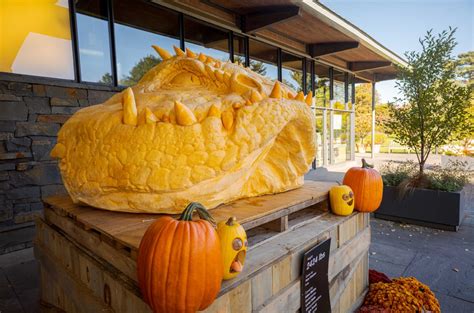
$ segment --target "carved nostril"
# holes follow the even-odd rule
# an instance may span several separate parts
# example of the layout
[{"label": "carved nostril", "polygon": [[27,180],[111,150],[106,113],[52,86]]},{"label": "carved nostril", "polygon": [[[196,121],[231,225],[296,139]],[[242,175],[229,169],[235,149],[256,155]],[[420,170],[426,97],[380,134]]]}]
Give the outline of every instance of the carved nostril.
[{"label": "carved nostril", "polygon": [[232,76],[231,81],[231,85],[232,91],[237,92],[235,93],[243,94],[249,91],[250,90],[256,90],[260,92],[262,91],[262,86],[259,82],[252,78],[247,75],[240,73],[236,73]]}]

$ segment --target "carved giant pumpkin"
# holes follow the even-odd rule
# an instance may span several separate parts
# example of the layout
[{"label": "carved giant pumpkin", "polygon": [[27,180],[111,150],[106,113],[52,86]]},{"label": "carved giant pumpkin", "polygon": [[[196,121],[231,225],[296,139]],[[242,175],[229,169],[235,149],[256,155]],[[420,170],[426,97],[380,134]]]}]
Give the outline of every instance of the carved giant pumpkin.
[{"label": "carved giant pumpkin", "polygon": [[243,227],[237,222],[235,217],[231,217],[227,221],[223,221],[218,224],[217,229],[221,244],[221,251],[223,259],[223,271],[224,279],[231,279],[237,276],[242,271],[245,261],[246,254],[248,246],[247,236]]},{"label": "carved giant pumpkin", "polygon": [[315,118],[310,107],[312,98],[311,94],[295,93],[288,87],[231,62],[222,62],[204,54],[197,55],[189,50],[185,52],[177,48],[175,57],[160,47],[155,47],[163,61],[145,74],[138,84],[115,95],[105,102],[79,110],[60,129],[57,144],[50,155],[58,159],[63,181],[73,201],[113,211],[165,213],[178,214],[191,199],[211,208],[241,198],[281,192],[300,187],[316,153]]},{"label": "carved giant pumpkin", "polygon": [[370,165],[362,158],[362,167],[351,167],[346,173],[343,180],[343,184],[348,186],[353,190],[355,198],[355,209],[361,212],[372,212],[379,208],[382,200],[383,190],[383,184],[381,175]]},{"label": "carved giant pumpkin", "polygon": [[[139,284],[144,299],[156,313],[192,313],[207,308],[214,300],[219,292],[223,275],[220,241],[216,231],[211,224],[213,218],[200,203],[191,203],[185,209],[178,220],[168,216],[160,218],[149,227],[145,233],[140,244],[137,263]],[[192,222],[192,215],[196,209],[201,219]]]}]

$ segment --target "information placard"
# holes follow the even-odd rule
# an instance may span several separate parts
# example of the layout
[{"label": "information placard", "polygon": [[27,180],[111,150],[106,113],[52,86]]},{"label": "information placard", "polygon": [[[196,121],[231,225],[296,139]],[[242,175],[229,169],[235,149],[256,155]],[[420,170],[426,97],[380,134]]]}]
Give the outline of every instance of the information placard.
[{"label": "information placard", "polygon": [[331,311],[329,293],[328,270],[328,266],[331,238],[315,246],[305,253],[304,255],[302,267],[301,292],[301,313],[330,313]]}]

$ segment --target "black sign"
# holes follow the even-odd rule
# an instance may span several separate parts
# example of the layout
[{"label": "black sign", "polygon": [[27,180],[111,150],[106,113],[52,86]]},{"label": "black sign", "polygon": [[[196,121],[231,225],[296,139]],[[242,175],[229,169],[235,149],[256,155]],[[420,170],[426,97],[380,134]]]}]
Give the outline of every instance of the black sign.
[{"label": "black sign", "polygon": [[331,311],[329,293],[328,270],[328,265],[331,239],[329,239],[312,248],[304,254],[302,269],[301,290],[301,313],[330,313]]}]

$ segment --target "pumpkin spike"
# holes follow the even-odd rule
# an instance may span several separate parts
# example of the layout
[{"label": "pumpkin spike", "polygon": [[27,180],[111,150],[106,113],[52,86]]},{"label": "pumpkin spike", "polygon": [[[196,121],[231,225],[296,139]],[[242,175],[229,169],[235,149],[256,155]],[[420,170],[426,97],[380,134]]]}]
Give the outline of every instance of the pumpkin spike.
[{"label": "pumpkin spike", "polygon": [[177,46],[173,46],[173,48],[176,54],[176,56],[180,56],[181,57],[186,55],[186,53],[178,47]]},{"label": "pumpkin spike", "polygon": [[226,130],[230,130],[232,127],[234,123],[234,115],[233,111],[229,110],[223,112],[221,117],[223,125]]},{"label": "pumpkin spike", "polygon": [[305,99],[306,104],[309,106],[311,106],[312,102],[312,99],[313,95],[312,91],[309,91]]},{"label": "pumpkin spike", "polygon": [[258,102],[262,100],[262,95],[257,91],[253,89],[251,92],[250,99],[251,102],[253,103]]},{"label": "pumpkin spike", "polygon": [[157,122],[158,120],[158,119],[154,113],[147,107],[145,109],[145,123],[148,124],[153,124]]},{"label": "pumpkin spike", "polygon": [[122,96],[123,112],[123,123],[127,125],[134,126],[136,126],[138,122],[138,116],[137,108],[134,95],[132,88],[128,87],[124,92]]},{"label": "pumpkin spike", "polygon": [[294,100],[298,101],[302,101],[306,100],[304,98],[304,93],[301,91],[299,92],[298,93],[294,99]]},{"label": "pumpkin spike", "polygon": [[269,96],[271,98],[281,99],[282,97],[282,93],[281,86],[279,82],[280,81],[276,81],[272,90]]},{"label": "pumpkin spike", "polygon": [[188,48],[186,48],[186,55],[187,57],[196,58],[197,56],[193,51]]},{"label": "pumpkin spike", "polygon": [[213,116],[211,117],[216,117],[220,118],[221,116],[221,112],[219,108],[213,104],[212,104],[210,108],[209,107],[208,115],[209,117]]},{"label": "pumpkin spike", "polygon": [[188,126],[196,123],[198,121],[197,120],[193,112],[185,105],[178,101],[175,101],[175,105],[174,108],[176,117],[176,121],[178,125],[184,126]]},{"label": "pumpkin spike", "polygon": [[200,53],[198,57],[198,58],[201,62],[205,62],[207,58],[206,55],[205,55],[202,53]]},{"label": "pumpkin spike", "polygon": [[155,50],[160,56],[163,60],[166,60],[172,58],[172,55],[165,49],[161,48],[161,47],[156,45],[152,45],[152,46]]}]

